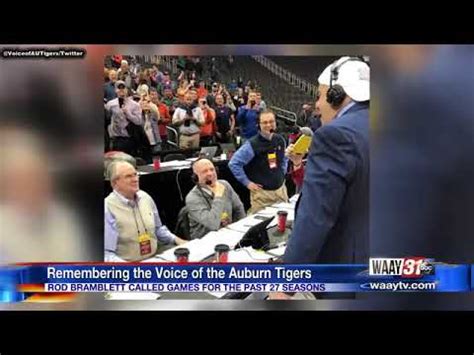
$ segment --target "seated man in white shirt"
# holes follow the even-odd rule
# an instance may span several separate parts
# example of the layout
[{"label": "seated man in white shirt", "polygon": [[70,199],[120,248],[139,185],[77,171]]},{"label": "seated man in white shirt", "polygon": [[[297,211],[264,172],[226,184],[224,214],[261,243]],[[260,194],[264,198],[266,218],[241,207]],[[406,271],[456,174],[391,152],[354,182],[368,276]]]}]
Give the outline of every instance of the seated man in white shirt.
[{"label": "seated man in white shirt", "polygon": [[154,201],[146,192],[139,190],[139,182],[138,175],[134,167],[130,163],[122,161],[115,161],[109,167],[108,173],[113,190],[105,200],[105,219],[104,223],[105,253],[105,261],[111,262],[118,261],[126,261],[135,262],[150,258],[156,254],[158,240],[167,244],[171,243],[180,244],[186,242],[170,232],[168,228],[161,223],[157,207]]}]

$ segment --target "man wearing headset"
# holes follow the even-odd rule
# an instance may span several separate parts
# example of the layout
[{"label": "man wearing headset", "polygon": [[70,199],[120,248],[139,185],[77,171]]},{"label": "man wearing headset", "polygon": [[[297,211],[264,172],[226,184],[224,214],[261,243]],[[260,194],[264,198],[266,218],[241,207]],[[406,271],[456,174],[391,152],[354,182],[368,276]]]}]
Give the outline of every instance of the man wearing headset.
[{"label": "man wearing headset", "polygon": [[244,207],[238,195],[227,181],[223,180],[218,180],[216,170],[214,165],[209,159],[199,159],[192,165],[193,173],[193,179],[196,185],[186,196],[186,205],[188,209],[188,214],[190,226],[191,239],[200,238],[210,231],[215,231],[244,217],[245,213]]},{"label": "man wearing headset", "polygon": [[[319,83],[319,91],[316,106],[320,113],[323,126],[314,133],[306,167],[302,192],[298,203],[293,231],[284,254],[283,261],[290,264],[331,263],[351,264],[368,262],[369,168],[369,127],[370,69],[367,63],[356,57],[342,57],[325,69],[318,79]],[[288,299],[289,295],[281,293],[272,293],[269,299]]]},{"label": "man wearing headset", "polygon": [[239,182],[250,190],[251,207],[248,214],[255,213],[260,210],[275,203],[284,202],[288,202],[288,197],[285,182],[285,175],[287,171],[288,163],[288,159],[285,155],[286,143],[283,137],[275,132],[276,128],[276,120],[275,115],[272,111],[268,110],[260,113],[258,122],[260,130],[259,134],[251,138],[242,145],[233,156],[229,164],[229,168],[235,177]]}]

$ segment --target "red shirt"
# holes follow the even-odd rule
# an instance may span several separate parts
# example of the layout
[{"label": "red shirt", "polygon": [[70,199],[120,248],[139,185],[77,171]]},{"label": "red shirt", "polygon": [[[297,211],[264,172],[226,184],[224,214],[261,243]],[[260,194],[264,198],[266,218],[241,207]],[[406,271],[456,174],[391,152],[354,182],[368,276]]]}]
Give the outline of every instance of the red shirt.
[{"label": "red shirt", "polygon": [[208,93],[207,89],[200,87],[197,90],[198,99],[199,98],[206,98],[208,94]]},{"label": "red shirt", "polygon": [[166,126],[171,123],[171,119],[168,107],[163,103],[160,103],[158,108],[159,110],[160,116],[159,129],[159,133],[161,137],[166,137],[167,135],[167,131]]},{"label": "red shirt", "polygon": [[305,168],[303,163],[302,165],[299,169],[295,170],[292,166],[290,174],[293,181],[298,189],[299,190],[300,190],[303,184],[304,176],[304,172]]},{"label": "red shirt", "polygon": [[213,136],[214,134],[214,123],[216,115],[214,110],[210,108],[204,111],[203,112],[205,120],[205,124],[201,127],[200,137],[206,136]]}]

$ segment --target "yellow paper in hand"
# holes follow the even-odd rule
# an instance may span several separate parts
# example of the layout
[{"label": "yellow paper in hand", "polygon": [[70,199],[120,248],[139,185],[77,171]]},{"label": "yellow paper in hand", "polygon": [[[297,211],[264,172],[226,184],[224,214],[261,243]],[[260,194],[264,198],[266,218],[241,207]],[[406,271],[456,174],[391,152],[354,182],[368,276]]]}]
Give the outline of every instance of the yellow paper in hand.
[{"label": "yellow paper in hand", "polygon": [[294,145],[293,152],[295,154],[306,154],[308,151],[311,144],[311,138],[310,136],[302,135],[297,141]]}]

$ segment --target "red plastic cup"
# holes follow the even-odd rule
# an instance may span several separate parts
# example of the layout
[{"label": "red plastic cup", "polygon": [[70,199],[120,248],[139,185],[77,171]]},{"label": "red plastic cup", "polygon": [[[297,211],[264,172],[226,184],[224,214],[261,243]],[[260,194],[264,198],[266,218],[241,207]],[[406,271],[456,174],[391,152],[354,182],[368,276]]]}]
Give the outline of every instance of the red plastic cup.
[{"label": "red plastic cup", "polygon": [[215,246],[216,258],[216,262],[223,263],[227,263],[228,261],[228,254],[230,249],[228,245],[224,244],[219,244]]},{"label": "red plastic cup", "polygon": [[159,170],[161,166],[161,161],[159,156],[153,158],[153,164],[154,170]]},{"label": "red plastic cup", "polygon": [[285,232],[288,213],[287,211],[278,211],[278,231],[282,233]]},{"label": "red plastic cup", "polygon": [[177,248],[176,250],[175,248],[174,254],[178,263],[187,263],[188,261],[190,252],[189,249],[185,248]]}]

